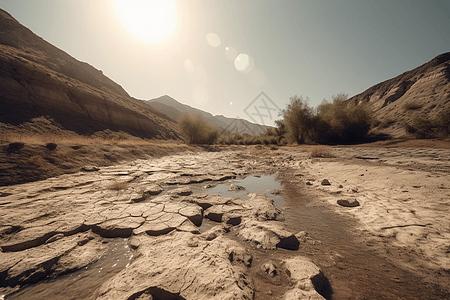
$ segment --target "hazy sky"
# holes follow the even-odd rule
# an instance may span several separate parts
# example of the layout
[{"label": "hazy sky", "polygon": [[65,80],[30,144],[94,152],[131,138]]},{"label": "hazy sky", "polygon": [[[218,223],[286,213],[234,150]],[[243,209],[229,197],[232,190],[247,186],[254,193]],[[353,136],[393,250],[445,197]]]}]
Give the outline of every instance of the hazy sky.
[{"label": "hazy sky", "polygon": [[[309,97],[311,106],[317,106],[321,101],[341,92],[347,93],[351,97],[378,83],[421,65],[439,54],[450,51],[450,1],[376,0],[281,1],[269,0],[224,1],[208,0],[182,0],[173,2],[174,20],[172,31],[156,41],[139,38],[120,18],[121,14],[111,0],[0,0],[0,6],[36,34],[78,59],[89,63],[122,86],[131,96],[145,100],[167,94],[181,102],[216,114],[249,119],[243,111],[263,90],[279,108],[284,108],[293,94]],[[165,26],[165,17],[157,22],[146,26]],[[250,64],[244,72],[237,69],[246,67],[246,57],[250,57]],[[143,8],[139,12],[145,15],[151,14]],[[265,124],[271,124],[270,118],[265,118]],[[136,13],[132,20],[138,20],[140,16]],[[165,15],[149,17],[155,19]],[[236,56],[242,53],[240,57],[236,62]]]}]

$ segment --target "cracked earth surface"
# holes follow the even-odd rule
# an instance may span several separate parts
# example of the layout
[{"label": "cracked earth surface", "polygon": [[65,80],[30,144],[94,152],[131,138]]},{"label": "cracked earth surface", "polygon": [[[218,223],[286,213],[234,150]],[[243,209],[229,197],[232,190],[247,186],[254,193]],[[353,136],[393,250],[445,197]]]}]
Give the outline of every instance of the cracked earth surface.
[{"label": "cracked earth surface", "polygon": [[[336,159],[311,159],[307,148],[282,148],[250,147],[234,151],[190,153],[99,168],[86,167],[83,172],[51,178],[43,181],[0,188],[0,294],[6,295],[6,299],[24,299],[32,293],[41,299],[67,299],[67,294],[48,294],[49,290],[58,289],[58,281],[73,275],[96,267],[109,257],[118,258],[115,269],[98,273],[84,292],[67,289],[67,293],[79,293],[79,299],[405,299],[442,299],[448,296],[449,284],[450,221],[447,216],[450,208],[448,150],[432,149],[335,148]],[[209,188],[222,184],[229,185],[231,190],[242,190],[236,183],[248,175],[275,174],[283,186],[282,190],[268,191],[263,188],[244,197],[213,195],[207,193]],[[336,204],[338,200],[357,201],[360,206],[346,207]],[[270,192],[284,198],[276,206],[269,196]],[[330,185],[322,185],[323,179],[327,179]],[[123,186],[115,191],[114,186]]]}]

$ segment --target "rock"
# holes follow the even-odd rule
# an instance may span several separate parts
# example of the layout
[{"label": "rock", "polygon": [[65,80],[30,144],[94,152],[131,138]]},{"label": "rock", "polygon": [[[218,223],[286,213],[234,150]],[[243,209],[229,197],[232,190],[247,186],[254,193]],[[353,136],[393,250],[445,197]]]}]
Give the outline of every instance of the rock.
[{"label": "rock", "polygon": [[85,166],[81,168],[82,171],[87,172],[93,172],[98,171],[101,169],[95,166]]},{"label": "rock", "polygon": [[253,258],[251,254],[244,248],[240,246],[236,245],[229,245],[225,250],[228,255],[229,261],[232,263],[236,263],[240,264],[241,263],[245,265],[247,267],[251,267],[252,262]]},{"label": "rock", "polygon": [[221,225],[216,225],[207,231],[201,234],[200,237],[201,238],[205,239],[207,241],[211,241],[218,237],[219,236],[223,235],[225,233],[229,232],[229,231],[228,227]]},{"label": "rock", "polygon": [[132,235],[133,230],[139,227],[145,222],[145,218],[141,217],[129,217],[121,219],[111,219],[101,223],[93,227],[93,231],[98,234],[104,237],[128,237]]},{"label": "rock", "polygon": [[283,298],[285,300],[299,300],[303,299],[324,300],[326,299],[321,294],[326,294],[331,290],[328,281],[318,266],[308,258],[300,256],[298,256],[284,260],[284,266],[289,272],[291,280],[295,283],[295,287],[292,289],[286,292]]},{"label": "rock", "polygon": [[268,192],[274,195],[280,195],[284,192],[282,190],[278,190],[277,189],[273,190],[268,190]]},{"label": "rock", "polygon": [[312,185],[314,184],[309,181],[307,181],[306,184],[307,185],[311,186]]},{"label": "rock", "polygon": [[48,239],[45,243],[47,244],[55,241],[64,237],[64,234],[60,233],[58,234],[57,234]]},{"label": "rock", "polygon": [[262,222],[254,220],[249,220],[238,226],[237,236],[256,245],[257,247],[265,250],[270,249],[282,248],[290,250],[298,250],[300,244],[297,238],[291,233],[284,229],[284,227],[282,223],[275,221]]},{"label": "rock", "polygon": [[179,210],[178,213],[186,217],[193,223],[197,226],[201,226],[203,219],[203,210],[200,206],[194,205],[191,205],[184,207]]},{"label": "rock", "polygon": [[230,189],[229,187],[229,191],[240,191],[245,190],[245,187],[234,184],[231,184]]},{"label": "rock", "polygon": [[345,207],[356,207],[360,205],[360,203],[355,199],[348,199],[350,200],[343,199],[339,199],[338,201],[337,199],[337,204],[338,204]]},{"label": "rock", "polygon": [[235,254],[233,254],[233,262],[230,261],[230,249],[241,248],[237,242],[221,237],[215,239],[209,242],[198,240],[198,247],[189,246],[194,235],[180,232],[173,232],[167,235],[155,238],[142,236],[142,245],[136,251],[136,260],[120,273],[101,286],[97,300],[116,299],[135,299],[144,295],[148,297],[152,296],[158,299],[196,299],[200,300],[215,299],[253,299],[254,291],[252,283],[246,272],[248,268],[245,263],[234,259]]},{"label": "rock", "polygon": [[205,217],[213,221],[220,222],[224,219],[225,214],[234,212],[234,217],[236,217],[236,213],[237,215],[240,210],[242,215],[247,213],[245,212],[241,206],[235,205],[216,205],[209,207],[205,212]]},{"label": "rock", "polygon": [[322,180],[321,185],[326,186],[332,185],[331,184],[327,179],[323,179],[323,182]]},{"label": "rock", "polygon": [[156,184],[149,186],[145,188],[143,192],[144,196],[148,197],[150,196],[159,195],[164,189],[159,185]]},{"label": "rock", "polygon": [[[0,287],[28,284],[36,282],[47,277],[65,273],[81,268],[91,263],[99,258],[105,249],[98,236],[94,235],[90,232],[86,232],[75,236],[65,237],[48,244],[44,244],[33,248],[18,252],[0,252]],[[78,242],[87,239],[91,241],[80,246]]]},{"label": "rock", "polygon": [[269,262],[261,266],[262,271],[269,275],[271,277],[277,276],[278,272],[277,268],[273,263]]},{"label": "rock", "polygon": [[192,194],[193,193],[191,189],[188,187],[181,187],[183,188],[179,188],[169,191],[168,194],[175,197],[178,196],[188,196]]},{"label": "rock", "polygon": [[225,204],[233,198],[220,197],[222,196],[214,195],[202,194],[200,195],[194,195],[190,200],[191,202],[195,203],[200,206],[205,210],[214,205],[221,205]]}]

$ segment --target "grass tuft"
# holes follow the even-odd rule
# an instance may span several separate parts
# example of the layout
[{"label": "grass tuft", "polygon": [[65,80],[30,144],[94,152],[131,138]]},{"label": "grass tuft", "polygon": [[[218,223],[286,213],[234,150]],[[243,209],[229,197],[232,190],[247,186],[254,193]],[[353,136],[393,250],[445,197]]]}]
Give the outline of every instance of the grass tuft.
[{"label": "grass tuft", "polygon": [[110,190],[114,190],[116,191],[123,190],[127,190],[128,188],[128,183],[126,182],[117,182],[113,183],[106,187]]},{"label": "grass tuft", "polygon": [[324,146],[317,146],[313,148],[311,152],[311,157],[314,158],[334,158],[336,157],[333,152],[332,148]]}]

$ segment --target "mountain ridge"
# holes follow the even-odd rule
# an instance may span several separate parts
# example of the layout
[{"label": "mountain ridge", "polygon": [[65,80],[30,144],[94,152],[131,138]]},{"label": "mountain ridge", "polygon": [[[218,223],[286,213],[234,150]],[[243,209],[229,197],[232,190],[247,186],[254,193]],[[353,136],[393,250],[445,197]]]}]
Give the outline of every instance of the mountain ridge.
[{"label": "mountain ridge", "polygon": [[371,87],[347,100],[347,102],[355,104],[364,103],[370,104],[374,117],[380,120],[384,128],[377,127],[379,132],[389,134],[395,138],[409,136],[406,128],[414,117],[419,115],[434,118],[441,112],[450,108],[450,52],[438,55],[431,60],[413,69],[405,72],[393,78],[386,80]]},{"label": "mountain ridge", "polygon": [[0,121],[2,128],[6,128],[32,122],[37,118],[44,118],[53,120],[62,128],[80,134],[87,135],[104,130],[123,131],[139,137],[165,139],[182,139],[176,124],[168,117],[153,109],[140,100],[131,97],[121,86],[105,76],[103,72],[84,62],[79,61],[36,35],[29,29],[22,25],[7,12],[0,9]]},{"label": "mountain ridge", "polygon": [[192,115],[201,114],[205,121],[211,125],[219,128],[222,134],[239,133],[243,133],[256,136],[266,131],[270,126],[255,124],[243,119],[229,118],[222,115],[213,115],[210,113],[179,102],[173,98],[167,95],[165,95],[152,99],[146,101],[147,104],[176,121],[180,118],[183,113],[188,113]]}]

